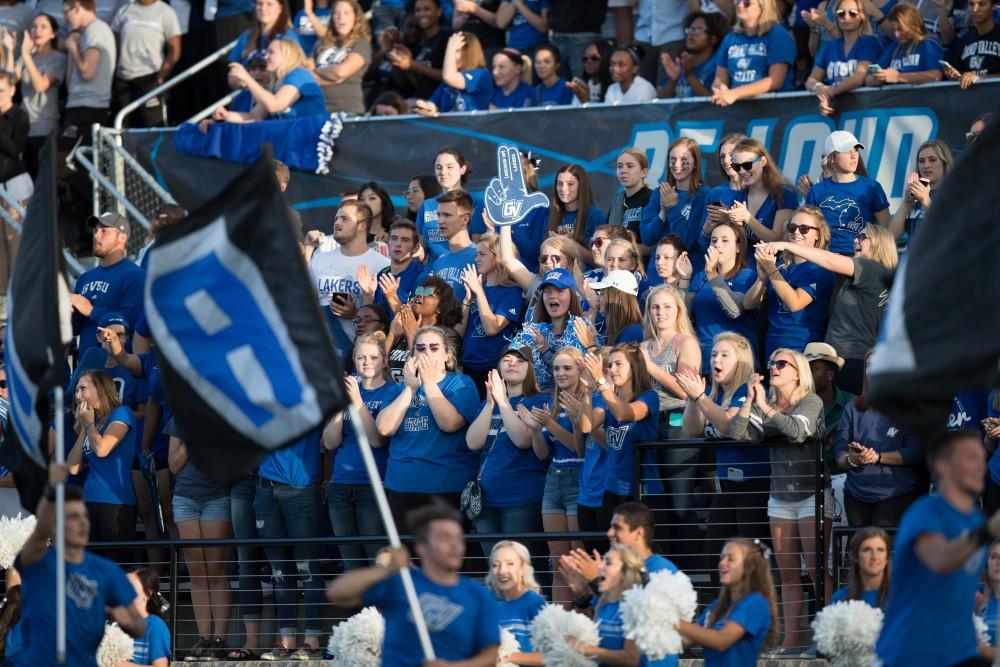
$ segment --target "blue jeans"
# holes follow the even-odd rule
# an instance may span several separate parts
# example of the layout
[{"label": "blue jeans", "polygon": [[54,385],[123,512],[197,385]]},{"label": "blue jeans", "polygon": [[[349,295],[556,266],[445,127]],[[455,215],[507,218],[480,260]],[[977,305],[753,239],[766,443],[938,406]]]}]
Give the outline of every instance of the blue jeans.
[{"label": "blue jeans", "polygon": [[[332,483],[329,488],[328,501],[329,518],[336,537],[346,537],[386,534],[377,507],[374,492],[369,484],[344,484]],[[354,543],[338,545],[345,570],[360,568],[371,564],[381,545],[374,543],[359,544]]]},{"label": "blue jeans", "polygon": [[[476,533],[509,533],[542,532],[541,501],[523,505],[503,508],[484,506],[479,516],[474,521]],[[488,558],[495,543],[482,542],[481,546],[484,554]],[[534,555],[539,543],[525,543]]]},{"label": "blue jeans", "polygon": [[602,36],[597,33],[562,33],[552,32],[551,41],[559,50],[562,70],[561,75],[570,79],[583,76],[583,57],[589,44],[599,40]]},{"label": "blue jeans", "polygon": [[240,608],[240,616],[246,620],[255,621],[259,619],[262,602],[260,573],[264,557],[260,547],[252,546],[240,546],[241,540],[258,538],[255,522],[254,502],[257,480],[256,476],[248,476],[234,483],[230,491],[230,510],[234,537],[237,541],[239,585],[238,603]]},{"label": "blue jeans", "polygon": [[[314,577],[313,570],[319,557],[319,550],[315,545],[301,544],[290,547],[271,546],[264,549],[272,570],[277,621],[281,636],[295,635],[297,630],[298,582],[301,581],[304,591],[306,636],[319,636],[322,631],[321,613],[325,598],[323,580],[318,576]],[[258,481],[254,503],[259,534],[263,538],[315,537],[317,533],[318,516],[321,500],[319,485],[314,484],[304,488],[273,484],[263,478]]]}]

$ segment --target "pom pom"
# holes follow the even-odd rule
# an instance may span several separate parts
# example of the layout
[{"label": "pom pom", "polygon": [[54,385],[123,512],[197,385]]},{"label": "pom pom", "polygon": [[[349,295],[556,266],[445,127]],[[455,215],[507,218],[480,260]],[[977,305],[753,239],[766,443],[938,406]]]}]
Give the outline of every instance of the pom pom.
[{"label": "pom pom", "polygon": [[105,631],[96,655],[99,667],[115,667],[119,661],[131,661],[134,654],[134,639],[129,636],[115,623],[110,623],[105,625]]},{"label": "pom pom", "polygon": [[340,112],[331,114],[329,118],[325,121],[320,131],[320,135],[317,141],[317,166],[315,173],[325,175],[329,173],[329,166],[334,154],[334,146],[342,131],[347,114]]},{"label": "pom pom", "polygon": [[[563,667],[596,667],[597,663],[576,650],[575,643],[580,642],[594,646],[599,646],[600,638],[597,625],[594,621],[576,612],[566,610],[559,605],[548,604],[536,615],[530,626],[532,644],[536,650],[542,654],[545,664]],[[574,641],[568,641],[566,637],[571,637]]]},{"label": "pom pom", "polygon": [[333,627],[327,650],[334,656],[331,667],[379,667],[381,663],[381,653],[385,628],[383,616],[373,607],[367,607],[355,615]]},{"label": "pom pom", "polygon": [[978,643],[989,646],[990,644],[989,629],[984,619],[980,616],[976,614],[973,614],[973,621]]},{"label": "pom pom", "polygon": [[660,572],[652,573],[646,586],[633,588],[622,594],[621,615],[626,638],[631,639],[648,658],[658,660],[668,655],[677,655],[683,653],[683,640],[676,628],[680,621],[691,621],[694,617],[697,605],[697,595],[689,578],[684,573]]},{"label": "pom pom", "polygon": [[498,652],[497,667],[518,667],[512,663],[505,661],[509,656],[513,654],[521,651],[520,645],[517,639],[513,633],[506,629],[500,629],[500,646]]},{"label": "pom pom", "polygon": [[16,517],[0,517],[0,567],[7,569],[11,567],[26,542],[34,530],[36,523],[36,518],[32,515],[22,516],[19,512]]},{"label": "pom pom", "polygon": [[814,636],[818,651],[829,658],[831,667],[853,667],[875,664],[874,648],[883,623],[883,613],[881,609],[874,608],[859,600],[851,600],[827,606],[817,614],[812,624]]}]

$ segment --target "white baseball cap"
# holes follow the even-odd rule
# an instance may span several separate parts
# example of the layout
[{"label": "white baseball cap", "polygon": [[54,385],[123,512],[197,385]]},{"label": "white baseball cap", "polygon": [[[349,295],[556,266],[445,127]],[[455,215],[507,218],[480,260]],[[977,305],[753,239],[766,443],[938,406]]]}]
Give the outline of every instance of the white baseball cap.
[{"label": "white baseball cap", "polygon": [[834,152],[846,153],[855,148],[862,150],[866,149],[851,132],[839,130],[831,133],[825,141],[824,153],[828,155]]},{"label": "white baseball cap", "polygon": [[589,285],[592,289],[597,290],[612,287],[631,295],[638,296],[638,282],[635,276],[631,271],[623,270],[613,270],[606,275],[602,280],[594,282],[590,282]]}]

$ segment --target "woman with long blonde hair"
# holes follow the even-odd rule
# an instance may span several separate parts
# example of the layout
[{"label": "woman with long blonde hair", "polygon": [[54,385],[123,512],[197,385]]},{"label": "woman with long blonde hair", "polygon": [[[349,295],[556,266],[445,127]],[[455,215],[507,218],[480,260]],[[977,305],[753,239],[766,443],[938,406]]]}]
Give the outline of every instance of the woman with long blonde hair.
[{"label": "woman with long blonde hair", "polygon": [[772,92],[793,90],[793,69],[796,58],[796,46],[793,38],[781,24],[775,0],[744,0],[735,4],[737,17],[732,32],[724,37],[718,55],[718,63],[713,90],[713,102],[726,107],[739,100]]},{"label": "woman with long blonde hair", "polygon": [[820,113],[831,116],[834,110],[832,103],[833,98],[862,86],[872,64],[878,61],[881,51],[878,40],[872,33],[871,23],[866,13],[865,3],[861,0],[835,0],[831,6],[836,22],[834,33],[835,39],[826,42],[815,61],[813,70],[805,83],[805,89],[814,93],[818,97]]},{"label": "woman with long blonde hair", "polygon": [[802,558],[814,585],[817,581],[815,534],[815,480],[819,446],[824,424],[823,402],[814,392],[813,378],[808,360],[799,352],[781,347],[769,357],[770,391],[764,389],[761,376],[755,375],[747,385],[747,399],[730,423],[730,436],[738,440],[780,442],[770,446],[771,476],[768,516],[780,575],[784,625],[784,648],[802,647],[799,634],[803,606],[801,563]]},{"label": "woman with long blonde hair", "polygon": [[[738,177],[740,190],[727,214],[729,220],[741,226],[747,237],[748,247],[753,248],[758,242],[780,240],[784,231],[784,227],[798,203],[797,194],[785,179],[771,155],[757,139],[747,138],[736,144],[732,151],[731,165]],[[754,258],[747,256],[750,267],[754,266]]]},{"label": "woman with long blonde hair", "polygon": [[507,662],[519,665],[543,664],[532,659],[540,656],[525,656],[533,651],[530,633],[530,623],[547,602],[540,592],[540,587],[535,579],[530,553],[527,547],[521,543],[504,539],[493,546],[489,555],[489,569],[484,582],[497,598],[497,620],[500,628],[510,631],[518,641],[520,652],[506,658]]},{"label": "woman with long blonde hair", "polygon": [[886,15],[884,19],[893,26],[893,41],[886,46],[878,62],[878,69],[870,69],[865,81],[867,86],[877,86],[899,83],[920,84],[941,81],[944,77],[940,61],[945,57],[942,48],[932,37],[927,28],[920,10],[913,3],[898,3]]},{"label": "woman with long blonde hair", "polygon": [[898,241],[906,234],[905,242],[911,242],[919,226],[930,207],[935,194],[943,184],[946,176],[955,163],[955,159],[948,145],[943,140],[935,139],[925,142],[918,148],[915,169],[908,177],[902,203],[893,216],[889,224],[889,229]]},{"label": "woman with long blonde hair", "polygon": [[220,106],[213,114],[214,120],[235,123],[250,122],[271,119],[286,119],[325,114],[326,110],[323,94],[308,67],[308,61],[297,41],[286,39],[272,41],[266,52],[267,70],[273,74],[273,83],[271,91],[258,83],[240,63],[232,62],[229,66],[230,77],[240,82],[254,98],[254,104],[249,112],[231,112]]},{"label": "woman with long blonde hair", "polygon": [[371,31],[363,10],[357,0],[335,0],[327,25],[318,40],[311,55],[315,64],[314,74],[323,93],[327,112],[332,113],[340,111],[362,115],[365,111],[362,87],[362,78],[372,58]]},{"label": "woman with long blonde hair", "polygon": [[493,81],[489,72],[481,44],[477,36],[469,32],[456,32],[449,37],[445,50],[442,72],[442,81],[428,101],[418,101],[416,108],[417,113],[432,114],[439,112],[458,112],[488,109],[493,92]]}]

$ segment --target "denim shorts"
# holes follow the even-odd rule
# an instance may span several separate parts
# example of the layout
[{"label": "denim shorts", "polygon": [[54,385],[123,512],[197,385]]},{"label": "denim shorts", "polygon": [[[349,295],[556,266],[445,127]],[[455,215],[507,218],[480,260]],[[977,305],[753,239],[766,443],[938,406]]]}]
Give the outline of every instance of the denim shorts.
[{"label": "denim shorts", "polygon": [[225,496],[202,501],[175,495],[173,499],[173,507],[174,519],[176,523],[195,520],[217,522],[231,522],[230,496]]},{"label": "denim shorts", "polygon": [[568,516],[577,516],[577,501],[579,493],[579,479],[581,466],[563,467],[550,466],[546,478],[542,501],[542,514],[564,514]]}]

